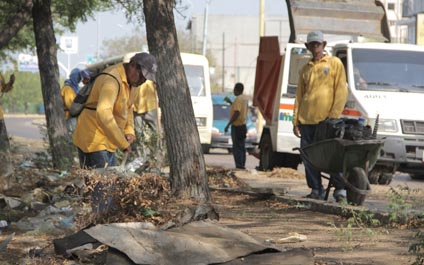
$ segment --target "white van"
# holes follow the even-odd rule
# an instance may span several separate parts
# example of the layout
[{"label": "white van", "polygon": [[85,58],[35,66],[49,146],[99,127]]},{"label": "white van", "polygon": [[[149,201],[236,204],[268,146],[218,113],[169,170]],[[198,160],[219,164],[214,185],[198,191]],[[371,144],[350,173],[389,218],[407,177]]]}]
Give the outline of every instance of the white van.
[{"label": "white van", "polygon": [[213,108],[210,83],[210,77],[209,64],[207,58],[202,55],[186,53],[181,53],[181,57],[189,87],[197,126],[203,151],[204,153],[208,153],[210,147],[212,135],[213,112]]},{"label": "white van", "polygon": [[[181,57],[190,90],[193,108],[202,148],[204,152],[209,150],[211,142],[211,136],[213,117],[213,110],[211,93],[210,80],[209,64],[206,57],[198,54],[181,53]],[[122,62],[129,62],[130,58],[137,52],[131,52],[133,53],[128,53],[122,56],[117,56],[92,65],[86,67],[97,74],[104,70],[107,67]]]}]

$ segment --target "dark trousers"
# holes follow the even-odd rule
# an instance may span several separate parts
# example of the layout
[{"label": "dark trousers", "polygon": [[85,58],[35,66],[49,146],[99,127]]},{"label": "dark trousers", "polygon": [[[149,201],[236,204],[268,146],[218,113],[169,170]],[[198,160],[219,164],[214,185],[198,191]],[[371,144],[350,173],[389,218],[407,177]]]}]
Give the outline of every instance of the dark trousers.
[{"label": "dark trousers", "polygon": [[241,125],[239,126],[231,126],[231,134],[233,145],[233,155],[236,167],[237,168],[245,169],[246,155],[245,141],[246,137],[247,129],[246,125]]},{"label": "dark trousers", "polygon": [[[321,172],[312,167],[306,160],[302,157],[305,169],[306,178],[308,187],[312,189],[318,190],[322,193],[324,190],[322,183]],[[300,125],[301,141],[301,148],[302,148],[310,144],[314,143],[314,137],[317,125]],[[341,182],[337,181],[337,179],[333,177],[332,182],[336,189],[343,189],[344,187]]]},{"label": "dark trousers", "polygon": [[78,154],[80,165],[80,167],[84,169],[103,168],[114,166],[116,162],[115,153],[104,150],[95,152],[88,153],[84,153],[81,149],[78,148]]}]

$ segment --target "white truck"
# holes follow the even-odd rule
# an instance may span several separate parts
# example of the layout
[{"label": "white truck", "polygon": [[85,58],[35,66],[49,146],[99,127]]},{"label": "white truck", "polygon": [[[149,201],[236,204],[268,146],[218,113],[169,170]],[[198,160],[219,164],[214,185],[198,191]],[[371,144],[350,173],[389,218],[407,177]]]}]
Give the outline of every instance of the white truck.
[{"label": "white truck", "polygon": [[[369,174],[370,183],[389,184],[395,171],[409,173],[413,178],[424,176],[424,109],[423,105],[424,97],[424,47],[415,45],[388,43],[390,39],[384,8],[374,1],[361,0],[363,11],[352,1],[341,0],[339,1],[314,1],[316,5],[308,8],[315,8],[316,17],[320,17],[319,10],[323,8],[331,12],[320,15],[322,20],[331,25],[327,33],[325,25],[313,24],[308,28],[305,24],[301,25],[303,33],[316,29],[322,29],[326,38],[328,33],[342,33],[346,34],[361,33],[362,36],[385,41],[364,43],[348,41],[336,42],[326,48],[329,54],[339,57],[345,65],[349,94],[343,115],[352,118],[364,118],[367,124],[373,127],[378,116],[377,138],[384,138],[384,146],[379,159]],[[300,140],[293,135],[292,116],[298,78],[300,69],[312,57],[305,48],[304,44],[297,40],[293,32],[297,22],[296,13],[301,14],[306,5],[299,4],[309,0],[287,0],[292,31],[291,42],[287,44],[284,54],[280,54],[277,37],[262,37],[257,65],[254,95],[254,105],[258,107],[266,121],[259,144],[260,152],[260,167],[265,170],[278,166],[296,168],[301,161],[298,153],[292,150],[300,145]],[[364,33],[354,26],[355,21],[342,15],[326,20],[325,15],[338,14],[335,8],[347,11],[356,11],[352,15],[359,20],[359,29],[363,29],[361,11],[367,16],[374,10],[374,23],[369,22]],[[293,3],[298,4],[292,11]],[[376,34],[377,29],[380,35]]]}]

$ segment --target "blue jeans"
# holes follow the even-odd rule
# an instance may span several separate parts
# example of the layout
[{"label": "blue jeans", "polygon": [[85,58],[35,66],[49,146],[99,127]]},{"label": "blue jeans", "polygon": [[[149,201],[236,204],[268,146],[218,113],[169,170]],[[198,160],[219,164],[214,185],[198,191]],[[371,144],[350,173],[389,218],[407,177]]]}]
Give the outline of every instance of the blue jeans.
[{"label": "blue jeans", "polygon": [[78,148],[78,155],[80,163],[80,167],[84,169],[102,168],[114,166],[116,162],[115,154],[114,152],[110,152],[105,150],[88,153],[83,152],[82,150]]},{"label": "blue jeans", "polygon": [[[318,190],[321,194],[324,190],[322,183],[321,172],[315,169],[305,160],[303,156],[302,155],[303,164],[304,162],[305,172],[308,187],[315,190]],[[316,125],[300,125],[301,141],[300,147],[302,148],[313,143],[314,141],[315,129],[316,131]]]},{"label": "blue jeans", "polygon": [[231,125],[231,134],[233,145],[233,155],[236,167],[236,168],[240,168],[245,169],[246,155],[245,141],[246,137],[247,129],[246,125],[236,126]]},{"label": "blue jeans", "polygon": [[[312,167],[306,160],[302,157],[305,169],[306,178],[308,187],[317,190],[323,193],[324,189],[322,183],[321,172]],[[315,132],[317,125],[300,125],[301,141],[301,148],[310,144],[314,143],[314,138]],[[334,186],[336,190],[339,189],[344,189],[343,184],[334,177],[331,177],[331,181]]]}]

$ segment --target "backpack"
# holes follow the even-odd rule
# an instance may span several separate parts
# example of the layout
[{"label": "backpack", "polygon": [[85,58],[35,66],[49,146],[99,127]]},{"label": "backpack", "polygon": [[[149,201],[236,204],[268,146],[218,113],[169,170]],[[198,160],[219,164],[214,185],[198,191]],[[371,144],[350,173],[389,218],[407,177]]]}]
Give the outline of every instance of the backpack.
[{"label": "backpack", "polygon": [[96,110],[96,108],[86,107],[85,104],[89,96],[93,86],[96,78],[100,75],[104,74],[112,77],[117,81],[118,85],[118,93],[119,95],[120,88],[120,84],[116,77],[111,74],[103,72],[101,73],[91,79],[89,83],[85,85],[80,89],[70,107],[69,112],[71,117],[77,117],[82,111],[85,108],[92,110]]}]

